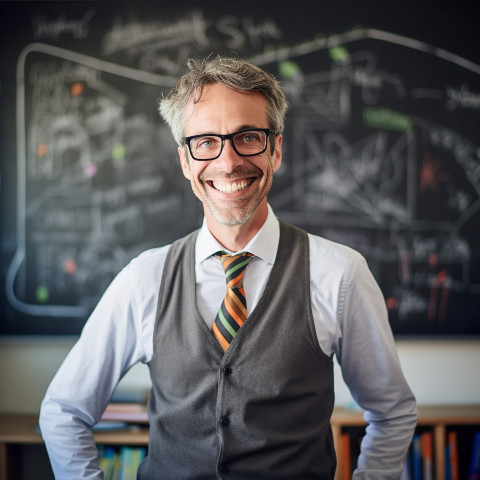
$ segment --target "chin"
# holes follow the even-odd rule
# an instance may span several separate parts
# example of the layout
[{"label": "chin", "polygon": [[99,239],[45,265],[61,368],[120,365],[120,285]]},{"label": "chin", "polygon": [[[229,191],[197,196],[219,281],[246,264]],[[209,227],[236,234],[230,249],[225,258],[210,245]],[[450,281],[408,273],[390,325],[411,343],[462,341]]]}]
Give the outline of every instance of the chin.
[{"label": "chin", "polygon": [[257,205],[250,210],[246,211],[239,211],[238,213],[234,213],[234,208],[232,208],[228,214],[224,214],[213,207],[208,205],[208,207],[214,219],[219,223],[226,225],[242,225],[248,222],[251,218],[259,206]]},{"label": "chin", "polygon": [[247,223],[250,218],[252,217],[253,213],[253,212],[250,213],[246,215],[233,216],[233,215],[228,216],[228,217],[220,215],[216,212],[212,211],[211,213],[217,222],[226,225],[241,225]]}]

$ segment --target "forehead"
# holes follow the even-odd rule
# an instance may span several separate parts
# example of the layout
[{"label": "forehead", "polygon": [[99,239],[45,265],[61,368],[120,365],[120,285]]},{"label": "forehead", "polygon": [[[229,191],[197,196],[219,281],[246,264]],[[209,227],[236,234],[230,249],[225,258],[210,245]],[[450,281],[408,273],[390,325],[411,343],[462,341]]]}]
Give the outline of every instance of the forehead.
[{"label": "forehead", "polygon": [[190,97],[185,113],[184,130],[185,135],[192,135],[205,132],[230,133],[239,127],[250,126],[268,128],[268,124],[265,99],[260,92],[245,92],[232,89],[221,84],[211,84],[205,86],[199,100],[194,102],[195,96]]}]

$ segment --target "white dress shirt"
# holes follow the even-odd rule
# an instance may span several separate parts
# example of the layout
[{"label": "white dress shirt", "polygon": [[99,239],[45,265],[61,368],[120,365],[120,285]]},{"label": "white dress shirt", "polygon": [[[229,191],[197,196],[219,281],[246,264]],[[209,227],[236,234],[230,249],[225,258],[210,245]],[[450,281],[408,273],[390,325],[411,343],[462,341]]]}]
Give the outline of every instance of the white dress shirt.
[{"label": "white dress shirt", "polygon": [[[365,419],[368,423],[354,479],[383,480],[397,479],[401,476],[402,462],[408,448],[416,421],[415,401],[402,373],[388,322],[384,299],[362,256],[350,248],[309,234],[310,268],[310,282],[313,316],[319,344],[326,355],[335,355],[342,369],[342,375],[354,398],[365,411]],[[86,324],[79,339],[67,357],[50,385],[41,408],[40,424],[57,480],[70,479],[102,479],[103,475],[98,467],[96,446],[89,428],[99,420],[118,382],[129,369],[138,362],[148,363],[152,357],[155,317],[162,274],[169,246],[145,251],[123,269],[108,288]],[[226,290],[224,271],[219,260],[212,255],[223,248],[211,234],[204,222],[197,238],[195,252],[196,285],[198,308],[206,324],[211,327]],[[254,254],[243,277],[248,310],[252,310],[259,300],[274,264],[279,240],[279,223],[270,207],[268,217],[262,228],[243,250]]]}]

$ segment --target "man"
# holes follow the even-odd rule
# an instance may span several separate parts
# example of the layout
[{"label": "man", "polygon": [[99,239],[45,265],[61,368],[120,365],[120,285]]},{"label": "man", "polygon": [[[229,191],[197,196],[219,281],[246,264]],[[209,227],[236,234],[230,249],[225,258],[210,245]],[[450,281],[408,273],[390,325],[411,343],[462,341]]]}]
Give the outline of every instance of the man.
[{"label": "man", "polygon": [[[153,385],[149,401],[150,439],[148,456],[139,468],[138,479],[289,479],[333,479],[335,470],[335,455],[329,422],[334,403],[332,357],[336,355],[353,396],[366,411],[367,428],[354,479],[398,479],[416,422],[415,400],[401,372],[381,293],[359,253],[278,221],[267,202],[267,195],[282,159],[282,135],[286,101],[274,77],[237,58],[216,57],[200,63],[188,61],[189,69],[159,106],[176,139],[182,170],[205,209],[203,228],[169,246],[145,252],[129,264],[112,283],[88,321],[81,336],[50,385],[41,409],[41,427],[57,479],[102,478],[90,428],[98,421],[120,378],[138,361],[149,364]],[[230,286],[226,294],[224,267]],[[248,252],[243,257],[224,256]]]}]

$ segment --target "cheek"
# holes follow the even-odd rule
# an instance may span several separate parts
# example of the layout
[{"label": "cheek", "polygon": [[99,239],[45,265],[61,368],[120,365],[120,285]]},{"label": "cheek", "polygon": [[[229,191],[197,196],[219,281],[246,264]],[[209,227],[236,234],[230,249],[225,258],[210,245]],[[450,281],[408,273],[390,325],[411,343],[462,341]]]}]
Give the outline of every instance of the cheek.
[{"label": "cheek", "polygon": [[182,170],[185,177],[187,179],[191,182],[196,184],[200,183],[199,176],[202,172],[202,169],[197,167],[199,167],[194,161],[190,161],[190,163],[187,161],[183,162],[182,163]]},{"label": "cheek", "polygon": [[188,170],[188,174],[189,176],[187,177],[193,185],[194,184],[197,188],[199,187],[204,183],[201,179],[201,175],[204,169],[199,167],[198,165],[190,165],[190,167]]}]

